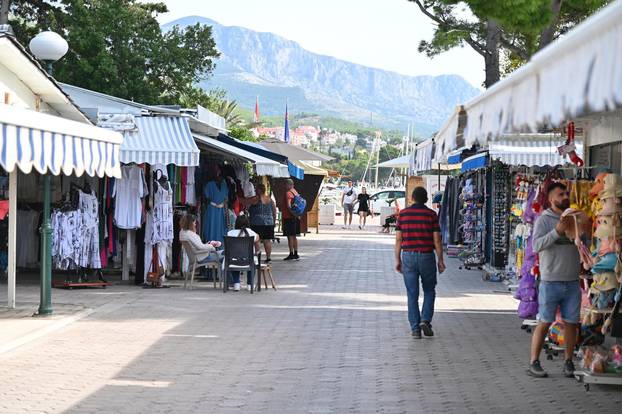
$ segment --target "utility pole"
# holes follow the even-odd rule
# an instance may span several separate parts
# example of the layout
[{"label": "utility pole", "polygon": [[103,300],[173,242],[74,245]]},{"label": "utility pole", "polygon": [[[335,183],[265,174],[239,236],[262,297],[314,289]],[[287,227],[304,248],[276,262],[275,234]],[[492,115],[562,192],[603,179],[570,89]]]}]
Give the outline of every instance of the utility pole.
[{"label": "utility pole", "polygon": [[8,17],[10,4],[10,0],[0,0],[0,25],[3,25],[8,24]]}]

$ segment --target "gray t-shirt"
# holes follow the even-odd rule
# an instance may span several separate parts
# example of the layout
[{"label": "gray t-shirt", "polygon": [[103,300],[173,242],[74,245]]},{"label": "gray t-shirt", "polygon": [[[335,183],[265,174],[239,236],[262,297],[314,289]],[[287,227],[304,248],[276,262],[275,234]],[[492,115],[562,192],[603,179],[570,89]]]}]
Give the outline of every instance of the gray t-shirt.
[{"label": "gray t-shirt", "polygon": [[575,281],[579,280],[580,265],[580,258],[578,250],[573,241],[569,239],[564,235],[559,235],[555,228],[561,217],[548,208],[537,220],[534,227],[533,236],[533,251],[539,254],[539,264],[541,281]]},{"label": "gray t-shirt", "polygon": [[357,198],[358,194],[357,196],[356,190],[352,187],[347,187],[349,188],[344,189],[343,196],[344,194],[343,203],[344,204],[353,204]]}]

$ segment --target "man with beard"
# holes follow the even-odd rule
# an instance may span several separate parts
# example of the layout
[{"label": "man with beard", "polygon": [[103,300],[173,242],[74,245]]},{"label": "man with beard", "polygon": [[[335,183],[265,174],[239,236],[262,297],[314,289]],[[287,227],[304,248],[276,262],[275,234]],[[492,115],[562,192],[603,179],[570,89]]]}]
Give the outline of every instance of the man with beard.
[{"label": "man with beard", "polygon": [[533,234],[533,251],[539,254],[540,281],[539,288],[539,309],[538,316],[539,324],[534,331],[531,347],[531,362],[528,370],[528,374],[535,377],[542,378],[548,375],[541,366],[539,358],[544,341],[550,326],[556,320],[556,314],[558,307],[565,326],[564,337],[566,343],[565,358],[563,373],[566,377],[573,377],[574,370],[573,353],[576,342],[577,332],[580,317],[581,295],[579,282],[580,258],[578,250],[574,243],[564,233],[575,224],[571,217],[561,217],[562,213],[570,206],[569,194],[566,186],[556,181],[550,185],[547,191],[548,199],[550,206],[535,223]]}]

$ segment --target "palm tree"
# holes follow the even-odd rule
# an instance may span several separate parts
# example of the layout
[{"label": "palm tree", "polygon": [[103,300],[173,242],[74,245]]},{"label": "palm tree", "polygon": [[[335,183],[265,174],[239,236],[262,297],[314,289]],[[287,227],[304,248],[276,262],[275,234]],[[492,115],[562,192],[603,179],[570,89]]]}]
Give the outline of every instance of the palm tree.
[{"label": "palm tree", "polygon": [[229,101],[224,99],[217,104],[214,112],[223,117],[228,125],[232,126],[236,126],[242,123],[243,119],[236,111],[238,103],[234,100]]}]

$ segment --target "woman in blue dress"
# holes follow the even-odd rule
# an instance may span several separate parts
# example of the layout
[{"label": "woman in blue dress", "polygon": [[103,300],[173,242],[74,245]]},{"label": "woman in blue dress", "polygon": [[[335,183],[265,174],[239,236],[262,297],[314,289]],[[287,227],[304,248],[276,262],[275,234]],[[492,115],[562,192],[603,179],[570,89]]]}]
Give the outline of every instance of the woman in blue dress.
[{"label": "woman in blue dress", "polygon": [[227,211],[226,205],[228,196],[228,187],[219,170],[215,179],[204,185],[203,193],[207,203],[203,223],[203,236],[205,240],[217,240],[224,243],[224,237],[227,232],[226,217],[225,215]]}]

